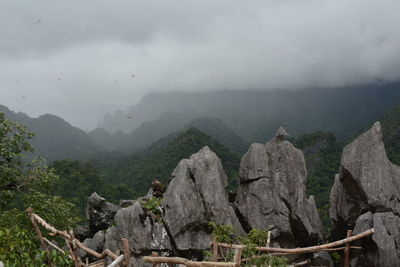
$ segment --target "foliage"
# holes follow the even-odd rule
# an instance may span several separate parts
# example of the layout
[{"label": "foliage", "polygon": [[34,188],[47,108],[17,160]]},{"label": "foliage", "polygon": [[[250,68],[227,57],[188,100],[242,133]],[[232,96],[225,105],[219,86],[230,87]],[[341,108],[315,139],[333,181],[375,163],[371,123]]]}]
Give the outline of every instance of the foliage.
[{"label": "foliage", "polygon": [[329,133],[321,132],[317,132],[309,134],[305,134],[292,139],[292,143],[297,147],[302,150],[305,156],[308,173],[307,180],[307,194],[315,197],[316,204],[321,218],[322,223],[326,232],[329,232],[331,222],[329,217],[330,195],[330,191],[334,181],[334,177],[339,168],[342,145],[336,140],[335,136]]},{"label": "foliage", "polygon": [[[246,246],[245,247],[242,252],[242,258],[249,259],[246,261],[242,261],[241,264],[243,266],[255,266],[259,267],[263,266],[282,267],[287,266],[287,259],[282,257],[271,256],[267,254],[261,254],[261,252],[257,251],[256,247],[262,246],[266,246],[268,238],[268,231],[253,229],[244,237],[239,236],[233,227],[229,225],[219,225],[213,222],[209,222],[209,226],[212,231],[211,236],[216,242],[232,244],[238,242]],[[225,261],[232,261],[234,256],[234,249],[227,248],[223,254],[223,256]],[[210,250],[202,253],[206,260],[209,260],[212,256]]]},{"label": "foliage", "polygon": [[383,132],[383,139],[385,144],[385,148],[387,152],[387,155],[391,162],[399,166],[400,164],[400,104],[394,107],[384,114],[384,115],[381,119],[381,124]]},{"label": "foliage", "polygon": [[24,161],[23,162],[24,157],[23,152],[32,152],[33,149],[27,140],[33,138],[33,133],[28,132],[22,125],[8,120],[3,113],[0,113],[0,210],[6,208],[10,200],[14,199],[16,190],[22,190],[27,183],[33,182],[30,176],[26,176],[23,169]]},{"label": "foliage", "polygon": [[217,242],[225,243],[229,243],[231,244],[235,242],[237,242],[237,235],[236,231],[232,226],[228,225],[219,225],[213,222],[209,222],[209,226],[212,232],[211,233],[212,238]]},{"label": "foliage", "polygon": [[221,161],[228,178],[229,184],[227,189],[231,189],[237,187],[238,179],[238,172],[240,161],[240,157],[238,153],[231,152],[217,141],[195,128],[191,128],[177,136],[172,135],[160,140],[147,149],[143,151],[124,158],[110,156],[109,158],[93,159],[91,162],[99,171],[104,179],[116,184],[123,184],[132,189],[134,198],[144,195],[147,191],[151,183],[154,179],[158,179],[162,184],[167,184],[171,174],[181,159],[189,157],[197,152],[203,147],[207,145],[217,154]]},{"label": "foliage", "polygon": [[141,203],[140,203],[142,208],[148,211],[155,212],[157,208],[158,207],[160,206],[162,199],[160,198],[153,197],[145,201],[141,201]]},{"label": "foliage", "polygon": [[[30,267],[43,266],[48,266],[47,261],[48,261],[46,252],[43,250],[39,250],[32,232],[18,226],[14,226],[10,228],[0,228],[0,245],[0,260],[7,266],[25,266]],[[50,252],[50,256],[51,262],[57,266],[72,266],[71,260],[63,255],[61,255],[56,251],[52,249]]]},{"label": "foliage", "polygon": [[50,166],[60,178],[54,185],[52,192],[57,195],[58,195],[74,204],[77,208],[77,212],[83,221],[85,217],[86,202],[91,193],[96,192],[107,199],[107,201],[113,202],[117,202],[121,199],[129,199],[133,197],[134,193],[129,187],[121,183],[114,184],[112,180],[110,181],[104,178],[97,167],[93,164],[89,162],[81,162],[77,160],[72,160],[64,159],[66,160],[55,161]]},{"label": "foliage", "polygon": [[[39,250],[39,244],[37,240],[33,235],[33,230],[24,211],[28,207],[33,207],[35,211],[43,218],[52,224],[63,229],[67,229],[73,226],[76,222],[76,218],[72,211],[73,205],[58,197],[54,197],[48,193],[52,185],[58,178],[45,164],[43,160],[35,159],[31,161],[27,161],[24,153],[32,152],[33,150],[28,141],[33,137],[33,134],[27,131],[24,126],[6,119],[4,114],[0,113],[0,232],[0,259],[5,262],[9,266],[40,266],[45,263],[43,256],[43,251]],[[65,256],[59,256],[55,251],[53,257],[55,262],[62,266],[68,265]]]}]

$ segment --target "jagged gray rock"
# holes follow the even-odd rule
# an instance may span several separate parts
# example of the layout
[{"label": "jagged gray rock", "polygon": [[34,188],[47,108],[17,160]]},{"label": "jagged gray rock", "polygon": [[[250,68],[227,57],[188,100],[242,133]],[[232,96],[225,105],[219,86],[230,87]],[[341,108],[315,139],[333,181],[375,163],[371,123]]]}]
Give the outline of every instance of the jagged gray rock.
[{"label": "jagged gray rock", "polygon": [[171,251],[172,249],[171,243],[167,232],[162,222],[160,217],[149,211],[144,211],[141,206],[138,200],[132,205],[118,210],[114,218],[115,224],[107,230],[105,237],[105,247],[114,251],[118,249],[122,251],[121,239],[126,237],[129,241],[129,245],[132,252],[138,255],[148,253],[152,251]]},{"label": "jagged gray rock", "polygon": [[331,202],[330,215],[333,222],[333,231],[332,236],[336,239],[343,238],[347,229],[354,229],[354,234],[374,227],[376,232],[370,238],[365,238],[360,241],[364,248],[362,254],[352,261],[353,266],[400,266],[400,203],[399,198],[400,194],[400,169],[388,160],[382,138],[382,130],[378,121],[366,132],[355,139],[351,144],[347,145],[343,151],[339,173],[335,178],[335,182],[331,192]]},{"label": "jagged gray rock", "polygon": [[113,220],[114,216],[119,208],[119,206],[111,203],[106,202],[104,198],[100,196],[95,192],[88,198],[86,212],[86,216],[89,222],[89,227],[92,234],[96,233],[101,230],[107,229],[107,228]]},{"label": "jagged gray rock", "polygon": [[227,177],[222,167],[221,162],[215,153],[206,146],[188,159],[181,160],[172,175],[172,179],[164,196],[162,204],[165,211],[164,220],[171,235],[179,251],[197,251],[206,249],[210,247],[210,240],[208,224],[211,221],[221,224],[225,224],[232,225],[240,234],[244,233],[239,221],[236,216],[233,209],[229,204],[228,199],[224,190],[228,182]]},{"label": "jagged gray rock", "polygon": [[[88,238],[83,241],[83,245],[94,250],[99,253],[102,253],[104,249],[105,236],[105,232],[103,231],[99,231],[92,237],[94,238]],[[88,254],[82,250],[79,249],[78,251],[81,258],[84,260],[85,260],[87,256],[91,262],[94,261],[98,260],[98,259]]]},{"label": "jagged gray rock", "polygon": [[93,235],[90,230],[89,226],[85,225],[86,226],[77,225],[73,230],[74,235],[77,239],[81,241],[81,242],[87,238],[93,237]]},{"label": "jagged gray rock", "polygon": [[267,157],[265,146],[261,144],[254,143],[250,147],[247,153],[243,157],[240,165],[239,174],[239,178],[241,183],[267,177],[269,174],[269,165],[268,160],[265,160]]},{"label": "jagged gray rock", "polygon": [[258,229],[271,230],[272,236],[271,242],[276,246],[291,247],[315,244],[322,240],[322,227],[313,197],[306,198],[305,185],[307,173],[303,153],[282,137],[287,135],[286,130],[280,128],[274,138],[265,145],[259,144],[253,144],[242,159],[240,167],[240,184],[235,204],[241,220],[248,230],[252,228]]}]

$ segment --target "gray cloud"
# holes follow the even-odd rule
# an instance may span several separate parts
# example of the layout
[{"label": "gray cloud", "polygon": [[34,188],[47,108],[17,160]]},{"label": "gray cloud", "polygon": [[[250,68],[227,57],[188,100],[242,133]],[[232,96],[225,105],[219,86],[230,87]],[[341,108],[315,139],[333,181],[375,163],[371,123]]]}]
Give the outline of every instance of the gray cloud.
[{"label": "gray cloud", "polygon": [[146,93],[156,90],[262,89],[283,88],[332,87],[383,81],[394,81],[400,78],[400,18],[400,1],[352,0],[264,1],[217,0],[197,1],[191,0],[147,1],[80,1],[0,0],[0,82],[1,104],[35,115],[53,113],[82,128],[93,128],[106,112],[115,108],[136,103]]}]

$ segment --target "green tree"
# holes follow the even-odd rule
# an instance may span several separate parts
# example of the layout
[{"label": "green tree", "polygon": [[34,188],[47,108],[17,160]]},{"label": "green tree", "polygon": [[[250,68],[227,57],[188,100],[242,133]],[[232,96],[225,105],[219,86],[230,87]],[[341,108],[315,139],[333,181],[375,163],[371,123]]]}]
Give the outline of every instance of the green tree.
[{"label": "green tree", "polygon": [[[69,229],[76,223],[76,217],[73,213],[73,205],[57,196],[53,196],[48,193],[53,183],[59,178],[45,164],[43,160],[37,159],[28,162],[26,154],[34,151],[28,141],[34,137],[33,133],[27,131],[25,127],[15,122],[9,120],[0,112],[0,260],[4,262],[7,266],[46,266],[46,259],[44,253],[39,248],[39,243],[34,235],[33,230],[25,214],[26,207],[32,207],[36,213],[57,228],[64,229]],[[59,255],[55,251],[51,251],[52,259],[59,266],[67,266],[71,264],[68,259]]]}]

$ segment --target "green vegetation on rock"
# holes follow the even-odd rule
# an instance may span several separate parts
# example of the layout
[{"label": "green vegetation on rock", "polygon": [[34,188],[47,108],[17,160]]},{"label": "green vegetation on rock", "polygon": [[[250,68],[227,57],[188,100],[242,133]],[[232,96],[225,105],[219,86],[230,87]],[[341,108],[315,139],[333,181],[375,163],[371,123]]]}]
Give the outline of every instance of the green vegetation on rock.
[{"label": "green vegetation on rock", "polygon": [[[263,247],[267,245],[269,233],[263,230],[253,229],[245,236],[239,236],[233,227],[229,225],[219,225],[210,221],[209,226],[211,230],[211,236],[216,242],[232,244],[239,244],[246,245],[242,252],[242,259],[249,259],[246,261],[242,261],[240,266],[255,266],[259,267],[263,266],[280,267],[288,266],[288,260],[283,257],[271,256],[267,254],[263,254],[257,251],[256,247]],[[223,257],[226,261],[233,261],[234,253],[234,249],[227,248],[219,252],[224,254]],[[211,251],[205,251],[204,256],[206,260],[210,260],[211,256]]]}]

